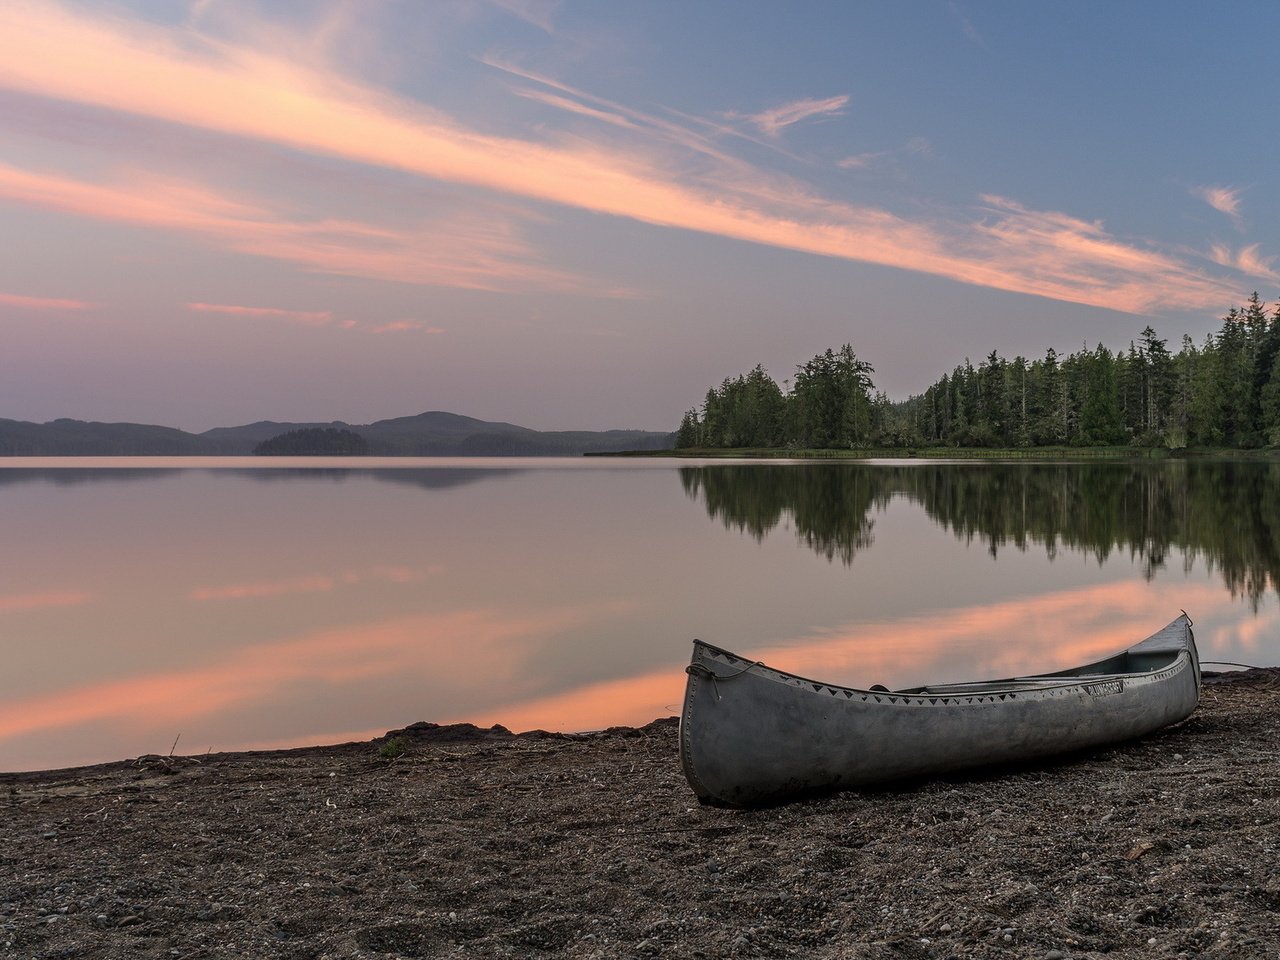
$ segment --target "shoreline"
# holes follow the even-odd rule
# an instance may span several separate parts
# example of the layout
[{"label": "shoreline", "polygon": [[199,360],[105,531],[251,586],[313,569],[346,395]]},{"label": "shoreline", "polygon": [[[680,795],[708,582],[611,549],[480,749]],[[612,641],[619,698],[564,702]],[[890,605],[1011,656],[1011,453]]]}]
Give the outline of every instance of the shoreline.
[{"label": "shoreline", "polygon": [[[146,757],[65,770],[0,774],[0,956],[337,958],[432,957],[646,957],[1013,958],[1268,956],[1280,954],[1280,878],[1273,869],[1280,837],[1280,667],[1207,676],[1201,706],[1188,720],[1144,739],[1045,763],[819,797],[758,811],[700,807],[678,767],[675,719],[582,735],[416,724],[365,742],[197,757]],[[405,741],[399,757],[380,757],[381,747],[397,735]]]}]

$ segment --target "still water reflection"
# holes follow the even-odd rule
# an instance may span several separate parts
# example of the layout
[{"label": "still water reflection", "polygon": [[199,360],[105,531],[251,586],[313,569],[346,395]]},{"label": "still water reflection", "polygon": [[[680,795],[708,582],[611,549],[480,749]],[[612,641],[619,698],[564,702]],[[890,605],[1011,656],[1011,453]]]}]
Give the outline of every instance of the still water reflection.
[{"label": "still water reflection", "polygon": [[644,721],[676,711],[690,639],[696,636],[834,683],[903,685],[1053,669],[1112,652],[1188,609],[1205,658],[1280,663],[1280,466],[1268,464],[679,464],[668,461],[373,461],[278,465],[181,461],[108,465],[56,461],[0,466],[0,770],[35,769],[161,752],[189,753],[364,738],[419,719],[573,730]]}]

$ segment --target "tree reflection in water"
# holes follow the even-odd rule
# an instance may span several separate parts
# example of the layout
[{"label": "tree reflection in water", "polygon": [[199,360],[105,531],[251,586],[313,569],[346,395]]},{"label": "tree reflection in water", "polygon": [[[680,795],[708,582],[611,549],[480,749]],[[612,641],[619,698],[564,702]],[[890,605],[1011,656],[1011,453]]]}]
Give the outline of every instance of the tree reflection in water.
[{"label": "tree reflection in water", "polygon": [[1094,555],[1101,563],[1118,550],[1140,559],[1144,576],[1150,580],[1176,553],[1187,567],[1200,558],[1221,576],[1232,595],[1248,597],[1255,611],[1266,592],[1280,589],[1280,463],[1168,461],[1070,464],[995,464],[927,463],[907,465],[842,464],[742,465],[687,467],[679,471],[686,494],[703,502],[710,516],[761,541],[788,515],[801,541],[823,557],[847,564],[873,544],[874,512],[883,509],[895,495],[920,504],[932,520],[968,543],[976,539],[995,557],[1002,548],[1044,547],[1051,560],[1061,548]]}]

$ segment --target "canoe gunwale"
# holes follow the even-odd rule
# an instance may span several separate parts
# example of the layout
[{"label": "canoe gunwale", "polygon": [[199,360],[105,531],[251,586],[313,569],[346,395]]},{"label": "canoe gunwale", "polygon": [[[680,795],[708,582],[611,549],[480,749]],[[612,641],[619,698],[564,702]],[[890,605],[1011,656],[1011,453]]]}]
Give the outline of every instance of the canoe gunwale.
[{"label": "canoe gunwale", "polygon": [[[1076,677],[1049,675],[950,685],[956,689],[947,692],[946,684],[922,691],[918,688],[901,691],[848,687],[818,681],[772,668],[759,661],[752,661],[703,641],[695,640],[695,645],[735,669],[732,673],[720,674],[708,667],[695,651],[694,661],[686,668],[691,685],[699,678],[710,679],[716,688],[716,699],[720,700],[719,683],[728,683],[749,673],[759,677],[817,694],[825,693],[834,697],[842,695],[848,700],[858,697],[864,702],[895,704],[899,702],[921,705],[941,705],[995,702],[1040,695],[1055,696],[1071,694],[1096,688],[1118,693],[1133,683],[1162,681],[1170,678],[1193,664],[1190,650],[1184,649],[1172,655],[1168,665],[1151,670],[1120,673],[1083,675]],[[692,688],[686,694],[686,713],[691,706]]]}]

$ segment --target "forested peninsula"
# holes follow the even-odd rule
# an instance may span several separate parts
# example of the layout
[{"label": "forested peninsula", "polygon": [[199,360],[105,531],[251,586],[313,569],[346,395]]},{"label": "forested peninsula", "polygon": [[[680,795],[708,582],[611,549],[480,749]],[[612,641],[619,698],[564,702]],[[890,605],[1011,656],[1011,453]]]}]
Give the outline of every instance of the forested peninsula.
[{"label": "forested peninsula", "polygon": [[873,385],[871,364],[857,357],[850,344],[818,355],[799,367],[786,391],[760,366],[709,390],[701,407],[687,411],[676,435],[676,447],[683,450],[748,449],[1012,448],[1122,446],[1177,449],[1192,447],[1251,449],[1280,446],[1280,303],[1270,312],[1255,292],[1243,309],[1234,307],[1223,317],[1220,328],[1198,345],[1185,335],[1176,354],[1149,324],[1126,349],[1114,352],[1101,344],[1062,357],[1051,347],[1042,359],[1004,358],[994,349],[976,368],[968,359],[916,396],[894,403]]}]

